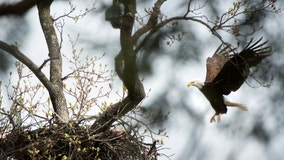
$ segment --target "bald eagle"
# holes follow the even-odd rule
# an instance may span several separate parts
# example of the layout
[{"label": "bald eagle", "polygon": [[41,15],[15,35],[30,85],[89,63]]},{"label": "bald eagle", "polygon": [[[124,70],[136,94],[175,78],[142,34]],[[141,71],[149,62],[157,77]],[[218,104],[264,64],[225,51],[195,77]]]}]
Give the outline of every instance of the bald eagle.
[{"label": "bald eagle", "polygon": [[197,87],[204,95],[208,100],[212,106],[216,113],[212,117],[210,120],[211,123],[215,121],[215,116],[217,116],[218,123],[221,119],[221,115],[227,113],[227,106],[236,107],[247,112],[247,108],[243,105],[225,100],[223,95],[229,95],[233,91],[237,91],[246,80],[250,73],[250,67],[254,67],[262,61],[267,56],[271,55],[271,46],[263,47],[267,42],[260,43],[262,39],[261,37],[259,40],[254,43],[252,38],[250,41],[242,51],[238,54],[233,50],[229,51],[225,48],[221,49],[223,50],[218,49],[211,58],[207,58],[206,65],[207,70],[205,82],[201,81],[192,81],[187,84],[188,87],[193,86]]}]

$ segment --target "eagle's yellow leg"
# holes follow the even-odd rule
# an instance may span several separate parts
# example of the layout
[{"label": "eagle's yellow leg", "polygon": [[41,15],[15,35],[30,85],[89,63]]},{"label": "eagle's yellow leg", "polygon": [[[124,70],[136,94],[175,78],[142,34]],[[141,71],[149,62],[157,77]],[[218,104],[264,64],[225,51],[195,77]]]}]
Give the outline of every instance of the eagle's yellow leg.
[{"label": "eagle's yellow leg", "polygon": [[216,115],[217,117],[217,122],[220,122],[221,121],[221,117],[222,113],[217,114],[219,115],[214,114],[212,117],[211,116],[210,123],[215,122],[216,122],[215,117]]}]

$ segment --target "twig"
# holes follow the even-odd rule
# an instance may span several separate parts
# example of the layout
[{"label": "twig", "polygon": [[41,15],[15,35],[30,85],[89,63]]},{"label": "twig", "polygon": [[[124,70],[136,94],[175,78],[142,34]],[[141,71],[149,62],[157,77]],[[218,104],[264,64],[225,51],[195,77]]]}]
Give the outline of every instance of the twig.
[{"label": "twig", "polygon": [[46,63],[50,61],[52,58],[51,58],[44,60],[44,61],[38,69],[40,70],[44,67]]}]

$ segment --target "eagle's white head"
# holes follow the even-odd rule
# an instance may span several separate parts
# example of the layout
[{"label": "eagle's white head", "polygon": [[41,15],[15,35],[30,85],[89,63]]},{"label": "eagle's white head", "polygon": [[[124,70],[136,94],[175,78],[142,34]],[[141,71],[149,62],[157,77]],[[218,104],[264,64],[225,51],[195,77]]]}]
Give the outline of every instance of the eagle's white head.
[{"label": "eagle's white head", "polygon": [[198,89],[202,89],[203,85],[204,87],[204,82],[199,80],[194,80],[196,81],[192,81],[187,84],[187,87],[194,86],[198,88]]}]

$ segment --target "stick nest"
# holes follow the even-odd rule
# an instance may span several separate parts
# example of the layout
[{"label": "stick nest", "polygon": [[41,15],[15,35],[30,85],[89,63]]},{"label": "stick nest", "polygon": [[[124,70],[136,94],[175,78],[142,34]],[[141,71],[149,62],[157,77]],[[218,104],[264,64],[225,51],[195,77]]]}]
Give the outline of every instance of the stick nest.
[{"label": "stick nest", "polygon": [[12,159],[23,160],[21,159],[30,160],[39,160],[43,159],[60,160],[78,160],[82,159],[87,160],[103,160],[114,159],[118,160],[131,159],[157,159],[156,143],[147,144],[143,142],[143,136],[137,134],[133,131],[121,131],[111,130],[101,133],[95,134],[91,132],[87,126],[73,126],[71,123],[66,125],[52,125],[33,130],[14,129],[10,134],[0,136],[0,159]]}]

